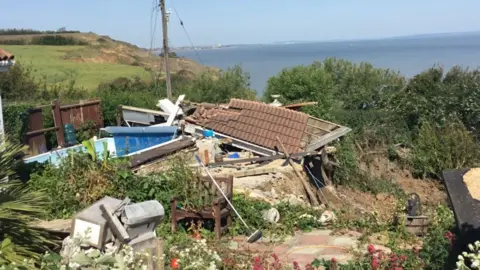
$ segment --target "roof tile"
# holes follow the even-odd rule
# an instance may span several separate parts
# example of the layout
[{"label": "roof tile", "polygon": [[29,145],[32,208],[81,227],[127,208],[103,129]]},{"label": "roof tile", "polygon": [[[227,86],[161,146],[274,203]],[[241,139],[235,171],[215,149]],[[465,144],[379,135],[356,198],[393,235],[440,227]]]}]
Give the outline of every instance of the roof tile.
[{"label": "roof tile", "polygon": [[279,145],[275,137],[279,136],[288,152],[296,152],[301,151],[304,147],[301,140],[304,134],[306,125],[309,118],[307,114],[280,107],[276,107],[260,102],[235,99],[231,99],[226,109],[211,105],[207,108],[200,106],[191,117],[202,126],[207,128],[214,129],[218,132],[252,143],[268,148],[273,149]]}]

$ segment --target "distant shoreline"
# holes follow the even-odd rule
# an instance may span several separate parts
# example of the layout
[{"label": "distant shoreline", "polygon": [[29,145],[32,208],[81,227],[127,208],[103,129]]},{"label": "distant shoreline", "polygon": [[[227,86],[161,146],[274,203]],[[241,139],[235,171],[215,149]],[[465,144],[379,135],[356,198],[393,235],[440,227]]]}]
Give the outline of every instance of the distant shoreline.
[{"label": "distant shoreline", "polygon": [[172,47],[171,50],[174,51],[182,51],[205,50],[209,50],[229,48],[233,48],[247,46],[254,46],[277,45],[286,45],[301,44],[324,43],[349,42],[379,41],[386,40],[405,40],[412,39],[445,38],[449,38],[457,36],[480,36],[480,29],[475,31],[457,32],[436,33],[424,34],[416,34],[408,35],[377,38],[344,39],[321,40],[307,41],[280,41],[260,43],[242,44],[213,45],[196,46],[195,48],[188,46]]}]

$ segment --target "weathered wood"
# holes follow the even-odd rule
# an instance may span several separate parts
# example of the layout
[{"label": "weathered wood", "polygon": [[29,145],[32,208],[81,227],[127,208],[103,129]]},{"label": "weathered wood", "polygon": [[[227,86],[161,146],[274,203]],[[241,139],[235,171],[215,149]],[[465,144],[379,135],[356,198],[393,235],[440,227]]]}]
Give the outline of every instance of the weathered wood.
[{"label": "weathered wood", "polygon": [[59,127],[49,127],[51,128],[47,128],[31,131],[26,133],[27,136],[32,136],[40,134],[44,134],[45,132],[52,131],[57,131]]},{"label": "weathered wood", "polygon": [[[240,163],[245,163],[258,162],[274,160],[287,158],[288,157],[284,154],[279,154],[281,155],[276,155],[257,157],[253,158],[239,159],[231,160],[220,162],[212,163],[207,166],[209,167],[215,167]],[[299,157],[318,155],[318,151],[311,151],[309,152],[304,152],[294,153],[290,154],[290,158],[301,158]]]},{"label": "weathered wood", "polygon": [[264,174],[274,173],[279,172],[279,168],[272,167],[270,168],[255,168],[247,170],[244,170],[233,172],[226,174],[214,174],[215,177],[226,177],[229,175],[233,176],[234,177],[243,177],[259,175]]},{"label": "weathered wood", "polygon": [[418,236],[422,236],[426,234],[428,228],[429,222],[428,217],[426,216],[407,216],[406,223],[405,223],[407,231]]},{"label": "weathered wood", "polygon": [[64,134],[63,125],[60,108],[60,103],[57,98],[56,100],[53,101],[54,108],[53,106],[53,112],[54,124],[58,129],[56,130],[57,140],[58,145],[63,147],[65,144]]},{"label": "weathered wood", "polygon": [[308,151],[313,151],[320,148],[333,141],[345,135],[349,132],[351,131],[351,129],[347,127],[341,127],[339,128],[334,130],[327,134],[323,136],[319,139],[315,140],[306,147],[307,152]]},{"label": "weathered wood", "polygon": [[276,138],[280,145],[288,160],[290,165],[294,170],[295,173],[303,185],[306,192],[310,199],[311,204],[314,206],[318,206],[319,204],[317,198],[306,181],[298,171],[289,157],[289,155],[287,151],[279,137],[277,136]]}]

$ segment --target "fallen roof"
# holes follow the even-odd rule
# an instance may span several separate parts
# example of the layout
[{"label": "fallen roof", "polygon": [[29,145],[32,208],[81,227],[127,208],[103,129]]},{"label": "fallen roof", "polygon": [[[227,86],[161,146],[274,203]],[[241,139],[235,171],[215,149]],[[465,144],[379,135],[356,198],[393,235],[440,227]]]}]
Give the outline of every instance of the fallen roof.
[{"label": "fallen roof", "polygon": [[[261,102],[236,99],[231,99],[227,108],[220,107],[204,106],[200,105],[196,110],[194,114],[186,118],[187,121],[229,136],[257,145],[270,149],[275,149],[278,145],[277,136],[279,137],[288,152],[292,153],[315,150],[350,131],[350,129],[341,126],[337,124],[312,117],[307,114],[281,107],[272,106]],[[335,131],[342,131],[335,136],[327,136]],[[318,142],[325,143],[314,149],[310,149],[316,146]]]},{"label": "fallen roof", "polygon": [[9,67],[14,65],[15,64],[14,57],[12,54],[0,48],[0,72],[7,72]]},{"label": "fallen roof", "polygon": [[0,60],[4,61],[5,60],[13,60],[15,56],[10,53],[1,48],[0,49]]}]

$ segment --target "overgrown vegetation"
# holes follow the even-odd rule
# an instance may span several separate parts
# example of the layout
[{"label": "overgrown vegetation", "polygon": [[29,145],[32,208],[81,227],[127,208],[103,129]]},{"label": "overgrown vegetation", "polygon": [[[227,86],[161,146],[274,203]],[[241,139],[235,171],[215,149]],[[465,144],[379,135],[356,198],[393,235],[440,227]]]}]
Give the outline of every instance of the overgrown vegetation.
[{"label": "overgrown vegetation", "polygon": [[338,154],[341,165],[334,179],[337,183],[351,185],[357,187],[370,187],[369,179],[358,170],[358,165],[360,153],[383,149],[388,150],[390,157],[401,158],[396,152],[399,148],[412,149],[411,154],[401,164],[411,169],[416,176],[438,178],[443,170],[474,166],[480,163],[480,151],[478,151],[478,133],[480,122],[480,106],[473,100],[478,100],[480,93],[480,81],[479,70],[471,70],[455,67],[446,72],[440,67],[433,67],[408,80],[396,72],[373,67],[370,63],[353,64],[347,61],[335,59],[327,59],[322,62],[316,62],[311,65],[286,69],[269,80],[263,99],[271,101],[271,94],[281,94],[283,103],[291,103],[309,100],[318,101],[318,105],[304,109],[309,113],[320,118],[336,121],[353,129],[352,134],[338,146],[341,150]]},{"label": "overgrown vegetation", "polygon": [[40,34],[44,34],[65,33],[80,33],[80,31],[72,30],[68,30],[64,27],[60,27],[57,31],[51,31],[53,30],[47,31],[43,31],[31,29],[27,29],[21,28],[22,29],[16,28],[0,29],[0,35],[23,35]]},{"label": "overgrown vegetation", "polygon": [[[478,144],[480,109],[478,102],[480,95],[480,78],[477,70],[467,70],[456,67],[447,72],[438,67],[434,67],[408,80],[396,72],[376,68],[367,63],[355,64],[343,60],[328,59],[311,65],[286,69],[269,80],[264,99],[270,100],[270,94],[281,94],[283,103],[315,100],[319,104],[304,109],[315,117],[337,122],[354,130],[336,146],[339,166],[333,177],[334,184],[350,186],[374,194],[388,192],[404,200],[403,191],[390,179],[380,179],[359,168],[359,163],[369,163],[368,152],[379,151],[400,166],[410,170],[415,176],[439,178],[443,169],[475,166],[480,163],[480,150]],[[174,159],[166,172],[145,176],[134,175],[128,168],[123,160],[93,159],[87,154],[74,154],[65,159],[59,167],[47,166],[31,176],[28,186],[34,190],[44,190],[53,201],[47,208],[50,218],[70,217],[74,213],[104,196],[129,197],[136,201],[155,199],[167,206],[173,196],[179,198],[183,207],[194,209],[205,204],[204,199],[193,186],[200,187],[195,173],[188,168],[185,161]],[[106,125],[114,125],[117,106],[121,104],[154,109],[156,100],[165,96],[165,82],[161,79],[148,84],[140,78],[121,77],[99,85],[95,91],[78,93],[74,82],[65,85],[47,86],[32,78],[30,71],[19,65],[6,74],[0,74],[0,87],[9,103],[5,110],[6,129],[10,136],[21,138],[25,128],[25,119],[21,111],[57,98],[63,99],[101,97]],[[339,229],[362,229],[366,235],[383,231],[392,236],[389,244],[395,255],[395,263],[406,269],[441,269],[449,250],[451,238],[445,237],[453,223],[451,211],[440,205],[424,242],[422,251],[401,248],[400,241],[406,241],[409,236],[404,229],[404,224],[396,225],[379,223],[375,214],[365,214],[363,219],[340,221],[335,226]],[[254,92],[249,89],[249,77],[238,66],[220,73],[204,73],[192,78],[178,74],[172,77],[173,95],[186,94],[190,101],[217,103],[225,102],[234,97],[255,99]],[[252,227],[261,228],[269,235],[288,235],[297,229],[308,230],[322,226],[313,219],[301,219],[302,214],[318,216],[319,212],[312,209],[284,204],[275,205],[282,218],[279,224],[270,224],[262,218],[261,212],[271,207],[266,203],[249,199],[243,195],[234,195],[234,204]],[[187,226],[180,233],[171,235],[168,206],[165,221],[156,232],[167,240],[167,245],[185,246],[191,244],[190,231]],[[395,266],[391,261],[376,260],[377,268],[371,266],[379,252],[374,251],[339,269],[390,269]],[[207,230],[211,224],[202,224],[196,231],[200,231],[203,237],[210,239],[213,234]],[[235,222],[230,232],[234,235],[247,233],[239,223]],[[316,265],[330,267],[332,262],[316,261]],[[90,128],[85,125],[85,138],[91,135]]]},{"label": "overgrown vegetation", "polygon": [[54,244],[45,232],[30,225],[36,219],[44,218],[49,205],[48,199],[42,191],[36,190],[19,182],[13,172],[16,165],[16,158],[24,149],[22,146],[8,142],[2,141],[2,147],[0,151],[0,189],[0,265],[6,263],[20,263],[29,258],[38,259],[40,254],[48,250],[48,246],[53,246]]},{"label": "overgrown vegetation", "polygon": [[[166,97],[166,88],[164,78],[150,84],[139,77],[130,78],[120,77],[112,81],[106,81],[100,84],[95,91],[84,91],[77,88],[73,80],[66,83],[58,83],[54,85],[49,85],[43,80],[37,80],[33,77],[31,69],[18,64],[14,66],[6,73],[0,73],[0,88],[6,103],[4,116],[7,133],[18,142],[23,142],[27,121],[27,108],[48,104],[54,99],[59,98],[64,104],[77,103],[79,99],[100,98],[102,102],[104,121],[105,125],[116,125],[117,105],[126,105],[157,110],[156,103],[159,99]],[[218,73],[208,71],[192,78],[179,74],[173,74],[172,79],[172,86],[175,95],[186,94],[192,102],[211,102],[215,103],[226,102],[232,97],[251,99],[255,99],[255,92],[249,88],[249,79],[248,74],[244,73],[240,67],[234,67],[225,71]],[[49,127],[51,114],[45,113],[45,127]],[[55,146],[54,142],[49,145]]]}]

